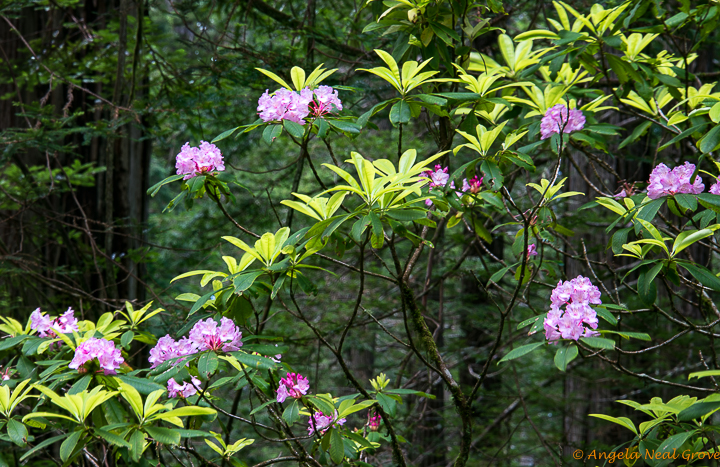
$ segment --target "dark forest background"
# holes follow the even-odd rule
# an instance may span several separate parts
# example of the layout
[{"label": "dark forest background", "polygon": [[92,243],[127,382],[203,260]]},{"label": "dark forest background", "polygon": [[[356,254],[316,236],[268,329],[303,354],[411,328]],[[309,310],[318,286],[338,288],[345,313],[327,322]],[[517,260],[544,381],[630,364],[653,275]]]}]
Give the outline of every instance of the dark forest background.
[{"label": "dark forest background", "polygon": [[[233,234],[226,220],[208,200],[162,212],[174,194],[168,189],[151,199],[146,189],[174,172],[175,156],[185,142],[210,141],[224,130],[255,121],[258,96],[276,85],[254,68],[259,66],[287,77],[291,66],[339,68],[329,83],[357,88],[340,94],[347,109],[357,116],[393,93],[384,83],[356,70],[378,63],[373,48],[392,49],[397,38],[364,29],[384,8],[379,1],[347,0],[18,0],[0,5],[0,314],[25,320],[36,306],[54,314],[71,306],[86,319],[122,307],[126,300],[141,306],[151,300],[166,309],[153,324],[157,336],[180,329],[191,306],[175,297],[201,289],[193,282],[169,283],[185,270],[223,268],[221,256],[231,250],[219,237]],[[598,360],[575,360],[566,373],[555,371],[550,354],[519,361],[516,368],[492,365],[476,404],[472,465],[546,465],[552,463],[527,418],[532,418],[548,444],[569,455],[575,447],[607,449],[628,438],[620,427],[587,417],[587,413],[631,414],[631,409],[612,402],[622,398],[646,401],[655,396],[671,399],[676,390],[613,372]],[[461,229],[447,229],[434,238],[434,262],[415,280],[429,284],[421,300],[441,351],[459,372],[461,385],[472,386],[496,331],[495,311],[473,272],[494,259],[484,248],[466,249],[472,237]],[[387,335],[379,333],[370,313],[358,320],[346,351],[353,368],[364,381],[384,371],[397,384],[437,395],[437,400],[413,399],[402,409],[402,421],[409,436],[406,451],[412,466],[446,466],[457,435],[453,409],[444,388]],[[256,133],[218,142],[232,176],[237,202],[227,208],[255,232],[275,231],[288,213],[278,202],[289,197],[297,151],[281,138],[269,145]],[[273,308],[266,333],[283,337],[293,351],[285,356],[315,383],[339,395],[348,389],[335,361],[308,330],[300,331],[288,316]],[[337,268],[336,275],[317,283],[318,293],[302,299],[318,321],[342,323],[341,309],[353,298],[355,278]],[[551,2],[535,0],[504,1],[504,11],[490,14],[490,23],[513,36],[522,31],[547,27],[546,16],[554,12]],[[613,153],[608,163],[626,180],[648,180],[656,148],[644,139]],[[646,372],[670,377],[694,370],[699,349],[689,342],[661,349],[646,362]],[[351,149],[371,157],[395,146],[398,131],[384,118],[359,138],[338,140],[333,151],[346,156]],[[391,299],[395,292],[385,282],[367,280],[365,307],[391,330],[403,326]],[[691,69],[710,80],[720,72],[714,40],[708,40]],[[404,128],[404,141],[424,155],[433,150],[436,141],[419,122]],[[568,226],[597,246],[608,242],[601,230],[591,222]],[[476,38],[475,48],[492,57],[498,57],[497,30]],[[486,249],[499,259],[509,254],[510,238],[495,237]],[[590,193],[577,168],[568,168],[568,189]],[[608,121],[631,131],[639,122],[620,116]],[[581,273],[580,265],[568,260],[561,265],[568,278]],[[273,454],[247,450],[253,464]],[[589,11],[591,1],[568,1],[580,11]],[[314,153],[328,155],[322,142],[314,142]],[[460,268],[454,269],[456,257],[467,256]],[[575,208],[592,198],[573,200]],[[600,248],[592,254],[612,256]]]}]

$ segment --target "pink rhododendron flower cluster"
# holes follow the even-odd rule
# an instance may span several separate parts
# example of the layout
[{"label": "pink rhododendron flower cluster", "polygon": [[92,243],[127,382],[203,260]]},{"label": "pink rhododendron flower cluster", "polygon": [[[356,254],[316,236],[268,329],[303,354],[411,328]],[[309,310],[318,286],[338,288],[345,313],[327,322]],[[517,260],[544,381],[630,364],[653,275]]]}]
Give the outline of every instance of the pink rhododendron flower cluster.
[{"label": "pink rhododendron flower cluster", "polygon": [[217,322],[211,318],[198,321],[191,330],[188,337],[184,337],[176,342],[171,336],[167,335],[159,339],[156,345],[150,351],[149,361],[153,368],[168,360],[189,355],[208,350],[228,352],[238,350],[242,345],[242,334],[239,328],[234,323],[232,319],[222,317],[219,328]]},{"label": "pink rhododendron flower cluster", "polygon": [[185,175],[184,180],[192,178],[196,176],[216,171],[224,171],[225,169],[223,157],[220,150],[213,144],[201,140],[200,147],[191,147],[188,142],[181,148],[181,152],[176,155],[176,167],[178,175]]},{"label": "pink rhododendron flower cluster", "polygon": [[532,256],[538,256],[536,245],[533,243],[528,246],[526,254],[527,254],[528,259]]},{"label": "pink rhododendron flower cluster", "polygon": [[9,366],[8,368],[7,366],[4,371],[0,373],[1,377],[0,378],[0,385],[2,385],[2,382],[7,381],[11,379],[10,370]]},{"label": "pink rhododendron flower cluster", "polygon": [[74,357],[68,367],[72,369],[78,369],[86,363],[92,360],[97,359],[101,368],[105,370],[105,374],[115,374],[115,370],[124,362],[120,349],[115,347],[114,342],[101,338],[91,338],[83,342],[75,349]]},{"label": "pink rhododendron flower cluster", "polygon": [[78,331],[78,321],[74,316],[74,311],[71,307],[64,313],[55,319],[51,319],[48,315],[43,315],[39,307],[30,315],[31,329],[37,331],[39,337],[57,337],[56,330],[64,334]]},{"label": "pink rhododendron flower cluster", "polygon": [[187,337],[184,337],[178,341],[175,341],[171,336],[167,335],[158,340],[157,344],[150,351],[149,361],[152,365],[153,368],[168,360],[193,354],[198,351],[198,345]]},{"label": "pink rhododendron flower cluster", "polygon": [[463,180],[462,193],[469,193],[476,194],[481,190],[482,186],[483,177],[477,178],[479,177],[475,176],[469,181],[466,179]]},{"label": "pink rhododendron flower cluster", "polygon": [[286,398],[291,397],[295,399],[299,399],[304,395],[306,395],[310,387],[308,379],[299,374],[293,373],[288,373],[285,377],[281,379],[277,392],[277,402],[280,403],[284,402]]},{"label": "pink rhododendron flower cluster", "polygon": [[343,107],[338,95],[338,91],[329,86],[322,85],[314,90],[315,99],[311,104],[314,116],[320,116],[332,112],[336,112],[342,110]]},{"label": "pink rhododendron flower cluster", "polygon": [[344,418],[338,419],[338,412],[335,410],[334,416],[327,416],[320,412],[315,412],[309,420],[308,434],[312,435],[316,433],[324,434],[329,428],[344,425],[347,420]]},{"label": "pink rhododendron flower cluster", "polygon": [[702,193],[705,187],[698,175],[691,185],[690,179],[695,170],[695,165],[686,161],[683,166],[677,166],[671,170],[663,163],[657,165],[650,174],[649,184],[647,190],[648,196],[652,199],[656,199],[666,195],[672,195],[680,193],[691,194],[697,194]]},{"label": "pink rhododendron flower cluster", "polygon": [[435,166],[435,170],[428,170],[423,172],[418,176],[425,178],[429,178],[430,182],[427,187],[431,189],[439,186],[444,187],[447,183],[449,179],[448,167],[443,167],[439,164]]},{"label": "pink rhododendron flower cluster", "polygon": [[222,351],[226,352],[238,350],[243,345],[241,341],[242,335],[239,328],[234,323],[232,319],[222,317],[219,329],[218,324],[214,319],[210,318],[203,321],[199,321],[194,325],[189,334],[189,338],[197,344],[199,351],[207,350]]},{"label": "pink rhododendron flower cluster", "polygon": [[[588,278],[579,276],[570,281],[560,282],[551,294],[551,307],[544,321],[544,326],[547,340],[552,342],[561,338],[577,340],[581,337],[592,337],[600,334],[584,326],[586,325],[595,330],[599,324],[595,310],[589,304],[602,304],[600,298],[601,294],[598,288],[592,284]],[[561,309],[565,305],[565,310]]]},{"label": "pink rhododendron flower cluster", "polygon": [[[430,179],[430,182],[427,187],[431,190],[436,187],[443,187],[447,184],[449,180],[448,167],[443,167],[439,164],[435,166],[435,170],[428,170],[421,173],[418,177],[426,178]],[[431,206],[433,202],[429,199],[425,199],[425,203],[427,206]],[[454,188],[454,182],[452,182],[450,187]]]},{"label": "pink rhododendron flower cluster", "polygon": [[372,432],[376,432],[379,430],[381,418],[379,414],[369,411],[368,414],[368,421],[367,425],[370,431]]},{"label": "pink rhododendron flower cluster", "polygon": [[174,378],[170,378],[167,383],[168,397],[172,398],[179,397],[185,399],[197,393],[197,388],[201,386],[201,381],[192,375],[191,382],[186,382],[182,384],[177,383]]},{"label": "pink rhododendron flower cluster", "polygon": [[718,179],[715,184],[714,184],[710,187],[709,191],[711,194],[720,195],[720,179]]},{"label": "pink rhododendron flower cluster", "polygon": [[307,87],[298,92],[284,88],[279,89],[271,95],[268,90],[259,98],[257,111],[261,119],[265,122],[287,120],[304,125],[305,119],[311,112],[315,117],[342,110],[343,106],[338,96],[338,91],[329,86],[322,85],[313,91]]},{"label": "pink rhododendron flower cluster", "polygon": [[555,133],[560,134],[568,134],[575,131],[579,131],[583,129],[586,121],[585,117],[579,109],[569,109],[563,104],[558,104],[548,109],[541,121],[541,139],[546,139],[550,137]]}]

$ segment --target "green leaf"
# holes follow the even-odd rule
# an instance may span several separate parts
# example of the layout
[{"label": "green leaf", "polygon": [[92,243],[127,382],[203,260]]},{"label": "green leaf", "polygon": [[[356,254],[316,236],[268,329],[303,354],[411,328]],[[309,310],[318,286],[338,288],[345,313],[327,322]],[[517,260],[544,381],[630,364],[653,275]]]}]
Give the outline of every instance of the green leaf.
[{"label": "green leaf", "polygon": [[7,432],[12,442],[21,447],[27,446],[27,438],[28,434],[27,429],[23,423],[11,418],[7,422]]},{"label": "green leaf", "polygon": [[386,213],[387,216],[400,221],[412,221],[428,217],[427,216],[427,211],[423,209],[417,208],[409,208],[405,209],[397,209],[391,210]]},{"label": "green leaf", "polygon": [[157,441],[163,444],[172,445],[176,445],[180,443],[181,438],[180,433],[175,430],[171,429],[158,427],[144,426],[145,432]]},{"label": "green leaf", "polygon": [[411,117],[411,113],[410,106],[404,100],[400,100],[391,107],[389,117],[391,123],[395,126],[409,122]]},{"label": "green leaf", "polygon": [[704,267],[697,264],[682,262],[678,262],[677,264],[685,269],[697,280],[704,286],[712,289],[716,291],[720,291],[720,279],[717,277]]},{"label": "green leaf", "polygon": [[602,419],[616,423],[629,429],[636,434],[639,433],[631,420],[625,417],[620,417],[618,418],[602,414],[589,414],[589,416]]},{"label": "green leaf", "polygon": [[250,412],[250,415],[252,415],[260,411],[266,407],[276,402],[276,400],[272,399],[274,400],[270,400],[255,408]]},{"label": "green leaf", "polygon": [[640,136],[646,132],[648,128],[654,123],[650,121],[645,121],[636,127],[632,133],[619,145],[619,149],[623,148],[629,144],[637,140]]},{"label": "green leaf", "polygon": [[330,455],[333,462],[339,464],[343,461],[344,455],[344,446],[343,441],[338,428],[333,428],[331,433],[330,446]]},{"label": "green leaf", "polygon": [[663,262],[658,262],[648,271],[644,274],[640,275],[638,282],[638,291],[642,297],[652,298],[652,302],[654,303],[654,297],[656,294],[656,290],[653,294],[652,287],[654,284],[654,280],[663,267]]},{"label": "green leaf", "polygon": [[140,458],[142,454],[144,446],[145,434],[139,430],[134,432],[130,438],[131,447],[130,451],[133,460],[137,462]]},{"label": "green leaf", "polygon": [[[679,448],[691,437],[695,434],[697,430],[691,430],[691,431],[679,433],[669,437],[661,443],[656,452],[657,453],[671,453],[675,450]],[[662,454],[660,458],[663,458]]]},{"label": "green leaf", "polygon": [[524,345],[515,349],[514,349],[504,356],[498,363],[499,364],[505,361],[516,359],[526,354],[531,352],[545,343],[543,342],[538,342],[536,343]]},{"label": "green leaf", "polygon": [[64,438],[68,437],[69,435],[68,433],[56,436],[55,436],[45,440],[38,444],[28,451],[23,454],[18,461],[22,462],[30,457],[36,453]]},{"label": "green leaf", "polygon": [[698,419],[720,408],[720,402],[697,402],[689,407],[683,410],[677,415],[680,422],[685,422]]},{"label": "green leaf", "polygon": [[252,368],[257,369],[271,370],[276,368],[276,363],[268,358],[249,354],[242,352],[237,351],[235,352],[230,352],[230,354],[236,358],[239,362]]},{"label": "green leaf", "polygon": [[615,326],[618,322],[617,318],[610,312],[605,308],[603,307],[596,307],[595,310],[597,315],[599,316],[609,323]]},{"label": "green leaf", "polygon": [[299,408],[297,400],[293,400],[291,404],[287,406],[282,415],[282,418],[287,422],[290,427],[299,420]]},{"label": "green leaf", "polygon": [[237,276],[233,279],[234,293],[240,293],[250,288],[258,277],[265,273],[261,270],[255,270],[253,271],[245,272]]},{"label": "green leaf", "polygon": [[546,316],[544,315],[539,315],[527,319],[523,321],[517,325],[516,329],[521,329],[535,323],[539,320],[544,318]]},{"label": "green leaf", "polygon": [[234,128],[223,132],[212,140],[211,143],[215,143],[224,139],[230,136],[237,130],[242,127],[239,126]]},{"label": "green leaf", "polygon": [[72,433],[60,446],[60,457],[63,463],[67,462],[74,450],[83,433],[83,430],[77,430]]},{"label": "green leaf", "polygon": [[126,448],[131,449],[132,445],[121,437],[111,432],[100,429],[96,429],[95,433],[113,445]]},{"label": "green leaf", "polygon": [[720,144],[720,125],[716,125],[697,142],[697,146],[702,153],[706,154],[714,151]]},{"label": "green leaf", "polygon": [[296,138],[303,138],[305,130],[304,126],[289,120],[285,119],[283,121],[283,125],[287,132],[292,136]]},{"label": "green leaf", "polygon": [[581,341],[592,347],[602,349],[608,349],[610,350],[615,348],[615,344],[613,340],[605,338],[599,337],[582,337]]},{"label": "green leaf", "polygon": [[179,175],[174,175],[167,178],[154,185],[147,190],[147,194],[153,197],[157,194],[161,187],[165,185],[181,179],[186,175],[182,174],[177,174]]},{"label": "green leaf", "polygon": [[695,372],[691,373],[688,377],[688,381],[689,380],[693,378],[701,378],[711,376],[720,376],[720,370],[708,370],[706,371]]},{"label": "green leaf", "polygon": [[262,137],[264,141],[270,144],[282,133],[283,126],[275,124],[276,125],[268,125],[263,131]]},{"label": "green leaf", "polygon": [[564,372],[566,369],[568,364],[577,357],[578,353],[577,345],[572,344],[567,345],[558,349],[554,358],[554,362],[557,368]]},{"label": "green leaf", "polygon": [[134,332],[132,331],[127,331],[121,335],[121,346],[126,349],[128,349],[134,338]]},{"label": "green leaf", "polygon": [[361,128],[358,124],[344,120],[334,119],[327,119],[327,122],[334,128],[342,132],[352,134],[359,134],[361,129]]},{"label": "green leaf", "polygon": [[323,398],[316,396],[308,396],[307,399],[310,400],[315,408],[324,414],[334,414],[335,408],[333,404],[327,400]]},{"label": "green leaf", "polygon": [[89,384],[92,380],[92,375],[85,375],[73,384],[71,388],[67,392],[68,395],[72,395],[80,393],[88,388]]},{"label": "green leaf", "polygon": [[708,123],[702,123],[692,127],[684,131],[673,138],[666,143],[661,146],[658,150],[661,151],[685,138],[698,131],[703,131],[704,127],[708,125]]},{"label": "green leaf", "polygon": [[146,378],[141,378],[133,376],[119,375],[118,378],[122,381],[126,383],[136,389],[140,394],[144,395],[148,395],[153,392],[159,389],[166,389],[165,387],[159,384],[153,382]]},{"label": "green leaf", "polygon": [[209,378],[217,370],[219,362],[216,353],[211,351],[203,354],[199,357],[197,365],[198,371],[203,378]]}]

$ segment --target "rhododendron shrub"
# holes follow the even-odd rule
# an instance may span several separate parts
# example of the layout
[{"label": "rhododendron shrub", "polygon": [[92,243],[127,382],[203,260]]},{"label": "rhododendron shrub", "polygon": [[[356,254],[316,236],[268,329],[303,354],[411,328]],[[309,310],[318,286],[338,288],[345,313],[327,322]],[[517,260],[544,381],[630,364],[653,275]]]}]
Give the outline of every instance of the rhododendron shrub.
[{"label": "rhododendron shrub", "polygon": [[[646,2],[596,5],[584,12],[557,1],[544,29],[524,31],[512,37],[492,26],[503,5],[471,5],[456,0],[425,5],[373,2],[359,13],[373,16],[364,34],[398,35],[393,51],[369,49],[336,69],[299,67],[270,60],[257,73],[256,94],[245,96],[246,117],[207,143],[188,133],[174,142],[175,167],[166,162],[168,177],[147,191],[153,197],[162,189],[174,195],[166,210],[202,203],[202,214],[224,221],[200,266],[175,271],[172,310],[127,307],[79,314],[42,307],[23,321],[1,316],[3,363],[0,408],[3,436],[24,449],[19,464],[40,456],[65,464],[168,465],[269,465],[282,462],[303,466],[493,465],[482,445],[491,433],[518,430],[523,443],[538,436],[544,458],[521,462],[561,465],[570,462],[569,440],[545,440],[539,427],[556,423],[536,398],[544,392],[528,386],[529,373],[577,387],[575,368],[591,368],[595,378],[618,378],[638,384],[622,391],[694,391],[696,397],[677,395],[671,403],[625,404],[653,418],[649,425],[599,413],[601,419],[627,427],[633,434],[627,449],[716,449],[711,413],[719,408],[710,377],[719,376],[715,347],[718,331],[720,196],[719,168],[720,93],[693,68],[694,52],[664,50],[686,24],[710,34],[706,23],[719,15],[710,3],[671,16]],[[387,355],[388,371],[370,379],[351,359],[369,335]],[[647,369],[661,348],[683,355],[671,373]],[[233,146],[233,137],[248,146],[261,145],[267,167],[253,167]],[[250,205],[273,218],[269,232],[260,226]],[[367,149],[364,140],[380,133],[383,145]],[[644,147],[655,148],[651,161],[634,157]],[[474,49],[493,33],[498,45]],[[331,39],[311,26],[321,44]],[[447,316],[448,307],[473,311]],[[510,395],[509,406],[492,405]]]}]

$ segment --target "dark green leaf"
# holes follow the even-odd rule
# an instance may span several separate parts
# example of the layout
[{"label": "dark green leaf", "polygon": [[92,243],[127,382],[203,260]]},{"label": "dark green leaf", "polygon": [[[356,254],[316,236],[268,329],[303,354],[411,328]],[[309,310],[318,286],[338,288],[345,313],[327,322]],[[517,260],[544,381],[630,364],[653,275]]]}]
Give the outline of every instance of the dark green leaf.
[{"label": "dark green leaf", "polygon": [[720,408],[720,402],[697,402],[678,413],[678,420],[682,422],[686,422],[698,419]]},{"label": "dark green leaf", "polygon": [[296,138],[303,138],[305,130],[304,126],[289,120],[285,119],[283,121],[283,125],[286,131],[292,136]]},{"label": "dark green leaf", "polygon": [[163,444],[172,445],[176,445],[180,443],[181,437],[180,433],[174,429],[170,429],[166,428],[145,426],[144,429],[147,434],[157,441]]},{"label": "dark green leaf", "polygon": [[75,449],[77,444],[81,437],[84,432],[80,430],[76,430],[60,445],[60,457],[63,463],[67,462],[70,457]]},{"label": "dark green leaf", "polygon": [[131,444],[119,436],[111,432],[100,429],[96,429],[95,433],[113,445],[121,447],[125,447],[129,449],[131,448]]},{"label": "dark green leaf", "polygon": [[12,442],[21,447],[27,446],[27,438],[28,434],[27,429],[23,423],[12,418],[7,421],[7,432]]},{"label": "dark green leaf", "polygon": [[253,355],[237,351],[239,352],[230,352],[231,356],[232,355],[241,363],[255,369],[263,369],[267,370],[276,368],[276,365],[274,361],[264,357]]},{"label": "dark green leaf", "polygon": [[605,349],[610,350],[615,348],[615,344],[613,340],[605,338],[599,337],[582,337],[581,341],[592,347],[600,349]]},{"label": "dark green leaf", "polygon": [[299,420],[299,408],[297,400],[293,400],[286,408],[282,414],[282,418],[287,422],[290,427]]},{"label": "dark green leaf", "polygon": [[692,274],[694,278],[700,282],[704,286],[712,289],[716,291],[720,291],[720,279],[711,272],[701,265],[684,262],[679,262],[678,265],[682,267]]},{"label": "dark green leaf", "polygon": [[561,371],[566,371],[567,365],[578,356],[578,351],[577,347],[573,344],[568,344],[570,345],[559,347],[554,358],[554,362],[557,368]]},{"label": "dark green leaf", "polygon": [[390,113],[389,117],[392,124],[396,126],[399,124],[409,123],[411,116],[411,112],[410,107],[406,101],[400,100],[391,107]]},{"label": "dark green leaf", "polygon": [[524,345],[513,350],[506,354],[497,364],[511,360],[516,359],[529,353],[541,346],[544,345],[544,342],[538,342],[536,343]]},{"label": "dark green leaf", "polygon": [[198,371],[203,378],[209,378],[217,369],[219,364],[217,355],[213,351],[209,351],[204,353],[199,357],[197,365]]},{"label": "dark green leaf", "polygon": [[344,457],[344,446],[343,441],[338,428],[334,428],[331,433],[330,446],[330,454],[331,458],[336,464],[340,464]]}]

